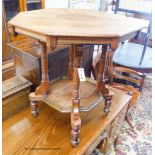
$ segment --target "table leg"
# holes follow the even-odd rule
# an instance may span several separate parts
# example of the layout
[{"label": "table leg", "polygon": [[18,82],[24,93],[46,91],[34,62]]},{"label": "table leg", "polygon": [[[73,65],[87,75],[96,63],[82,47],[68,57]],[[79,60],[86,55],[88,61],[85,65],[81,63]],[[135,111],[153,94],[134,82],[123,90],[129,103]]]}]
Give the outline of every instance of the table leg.
[{"label": "table leg", "polygon": [[78,69],[81,65],[82,57],[82,47],[80,46],[76,46],[74,56],[75,56],[74,61],[74,67],[73,82],[74,86],[73,95],[72,106],[71,121],[71,125],[72,129],[71,134],[71,143],[73,146],[77,146],[78,145],[80,141],[79,137],[80,133],[81,121],[79,112],[80,100],[80,81],[78,73]]},{"label": "table leg", "polygon": [[48,69],[48,60],[47,56],[46,43],[42,42],[39,44],[41,44],[41,48],[42,52],[41,53],[41,64],[42,74],[42,78],[41,85],[38,87],[37,88],[35,92],[36,95],[43,95],[47,93],[49,84]]},{"label": "table leg", "polygon": [[74,73],[73,64],[74,56],[73,55],[75,47],[76,46],[72,45],[69,47],[69,79],[72,80],[73,78],[73,71]]},{"label": "table leg", "polygon": [[102,94],[105,100],[105,103],[104,112],[106,115],[110,112],[110,108],[112,103],[112,98],[113,94],[109,92],[108,88],[106,87],[104,81],[103,76],[105,68],[106,62],[106,61],[107,45],[102,45],[102,51],[99,67],[99,71],[97,79],[97,91],[100,91]]},{"label": "table leg", "polygon": [[33,117],[37,117],[39,113],[38,104],[38,102],[36,101],[31,101],[31,107],[32,115]]},{"label": "table leg", "polygon": [[113,82],[113,61],[112,60],[114,52],[112,49],[110,52],[109,50],[106,54],[106,68],[107,72],[106,70],[107,76],[107,78],[111,81],[109,81],[111,85]]},{"label": "table leg", "polygon": [[47,56],[46,43],[42,42],[40,42],[41,50],[42,50],[41,53],[41,60],[42,76],[42,80],[40,86],[36,88],[35,93],[34,92],[30,94],[30,97],[29,95],[31,102],[32,114],[34,117],[38,116],[38,101],[41,101],[46,93],[47,93],[49,84],[48,75],[48,63]]}]

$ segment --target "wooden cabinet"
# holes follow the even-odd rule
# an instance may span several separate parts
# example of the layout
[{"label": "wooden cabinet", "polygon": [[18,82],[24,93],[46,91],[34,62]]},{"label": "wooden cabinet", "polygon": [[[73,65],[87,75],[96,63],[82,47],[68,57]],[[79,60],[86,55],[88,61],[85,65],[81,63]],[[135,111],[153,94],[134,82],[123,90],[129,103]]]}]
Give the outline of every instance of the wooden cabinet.
[{"label": "wooden cabinet", "polygon": [[[15,62],[15,67],[16,75],[19,75],[24,77],[30,81],[34,84],[34,88],[40,84],[41,80],[41,62],[40,49],[37,45],[32,47],[30,51],[30,49],[27,49],[31,47],[31,45],[30,45],[23,51],[18,50],[14,50]],[[48,52],[48,69],[49,67],[48,73],[49,77],[49,81],[55,81],[63,77],[63,76],[67,76],[68,72],[68,58],[69,60],[68,51],[68,47],[64,47],[66,48],[58,48],[52,52]]]},{"label": "wooden cabinet", "polygon": [[[14,49],[13,54],[14,52],[15,61],[15,65],[16,75],[18,75],[23,76],[34,84],[34,88],[40,84],[41,80],[41,54],[40,56],[41,51],[39,43],[34,39],[28,38],[30,39],[25,39],[21,41],[17,41],[11,43],[8,45]],[[69,47],[67,46],[62,46],[64,47],[59,47],[57,48],[53,51],[48,52],[48,68],[49,80],[51,81],[55,81],[63,77],[68,75],[68,70],[69,66],[68,61],[69,63]],[[91,76],[91,68],[93,53],[93,46],[91,45],[85,45],[83,49],[83,53],[82,64],[85,70],[85,75],[89,77]]]},{"label": "wooden cabinet", "polygon": [[6,14],[7,20],[7,21],[9,20],[21,11],[34,10],[35,10],[39,9],[44,8],[44,0],[3,0]]},{"label": "wooden cabinet", "polygon": [[3,0],[4,7],[6,16],[6,21],[10,21],[9,20],[20,12],[19,0]]},{"label": "wooden cabinet", "polygon": [[44,4],[45,6],[44,2],[45,4],[44,0],[19,0],[20,7],[20,11],[27,11],[40,9],[44,8]]},{"label": "wooden cabinet", "polygon": [[9,59],[10,59],[11,55],[11,50],[8,46],[7,44],[9,41],[9,37],[7,29],[7,26],[5,22],[4,16],[2,16],[2,60],[5,61]]},{"label": "wooden cabinet", "polygon": [[9,60],[7,59],[12,59],[12,54],[11,50],[7,45],[10,41],[21,40],[25,37],[21,35],[16,36],[18,37],[14,37],[8,33],[8,27],[7,22],[21,11],[32,10],[34,10],[44,8],[44,0],[3,0],[2,6],[3,5],[2,12],[3,10],[2,17],[2,56],[3,62]]},{"label": "wooden cabinet", "polygon": [[11,117],[22,110],[26,108],[29,104],[29,94],[31,90],[31,87],[32,83],[31,83],[25,79],[21,77],[14,77],[4,81],[3,83],[2,100],[2,119],[3,121]]}]

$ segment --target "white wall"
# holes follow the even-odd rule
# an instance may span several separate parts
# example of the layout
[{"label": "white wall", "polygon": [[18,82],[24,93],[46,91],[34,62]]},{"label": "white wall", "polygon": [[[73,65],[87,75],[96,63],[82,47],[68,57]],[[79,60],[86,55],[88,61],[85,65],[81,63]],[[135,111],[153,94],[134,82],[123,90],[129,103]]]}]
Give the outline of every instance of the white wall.
[{"label": "white wall", "polygon": [[45,0],[45,8],[68,8],[68,6],[69,0]]},{"label": "white wall", "polygon": [[152,7],[152,1],[150,0],[120,0],[120,4],[119,7],[121,8],[133,10],[146,12],[147,13],[151,13]]},{"label": "white wall", "polygon": [[[103,11],[105,10],[106,4],[108,0],[91,0],[93,1],[87,0],[45,0],[45,8],[76,8],[87,9],[91,9]],[[101,5],[103,6],[100,6]]]}]

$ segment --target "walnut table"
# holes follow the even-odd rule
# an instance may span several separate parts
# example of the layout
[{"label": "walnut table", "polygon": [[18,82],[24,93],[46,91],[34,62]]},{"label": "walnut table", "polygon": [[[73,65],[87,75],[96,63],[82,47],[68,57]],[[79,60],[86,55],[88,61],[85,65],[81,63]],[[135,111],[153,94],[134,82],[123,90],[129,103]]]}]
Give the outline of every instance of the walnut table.
[{"label": "walnut table", "polygon": [[[72,128],[71,135],[71,143],[75,146],[79,144],[79,137],[81,122],[79,111],[89,111],[97,105],[102,99],[105,103],[104,110],[105,114],[109,114],[112,101],[113,92],[112,94],[105,85],[103,78],[103,72],[106,65],[108,75],[110,78],[112,71],[112,56],[106,62],[105,57],[107,50],[107,46],[110,46],[109,50],[114,51],[118,47],[119,43],[126,40],[136,36],[139,31],[144,27],[142,21],[135,19],[131,19],[117,15],[105,13],[100,13],[96,11],[79,9],[50,9],[44,9],[33,11],[22,12],[9,21],[10,28],[10,32],[15,35],[18,33],[20,33],[39,40],[42,51],[41,55],[42,75],[42,81],[39,87],[34,91],[36,92],[30,94],[30,97],[33,117],[38,115],[38,101],[43,101],[59,111],[67,113],[71,113],[71,124]],[[59,44],[68,45],[72,45],[72,49],[70,53],[69,64],[69,80],[64,79],[52,85],[49,84],[48,76],[47,57],[47,51],[55,49]],[[102,45],[102,56],[101,56],[99,73],[96,84],[92,83],[91,80],[87,79],[86,82],[80,82],[78,72],[78,68],[81,68],[82,46],[85,44],[98,44]]]}]

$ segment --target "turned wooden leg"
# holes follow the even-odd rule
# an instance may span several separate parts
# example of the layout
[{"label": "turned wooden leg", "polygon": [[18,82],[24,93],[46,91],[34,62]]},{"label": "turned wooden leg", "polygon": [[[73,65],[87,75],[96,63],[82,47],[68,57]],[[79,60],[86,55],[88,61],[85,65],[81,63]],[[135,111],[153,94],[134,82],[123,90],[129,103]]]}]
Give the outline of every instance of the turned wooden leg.
[{"label": "turned wooden leg", "polygon": [[97,91],[101,92],[101,93],[103,96],[105,100],[105,106],[103,110],[106,115],[110,112],[110,107],[112,102],[112,98],[113,94],[109,92],[108,88],[105,85],[103,77],[106,63],[106,59],[107,45],[102,45],[102,52],[100,61],[99,66],[99,71],[97,77],[97,83],[96,88],[97,86]]},{"label": "turned wooden leg", "polygon": [[49,83],[48,76],[48,67],[47,52],[46,43],[42,42],[40,42],[41,50],[42,50],[41,53],[41,62],[42,76],[42,80],[40,86],[38,87],[37,88],[34,93],[33,91],[29,96],[31,103],[32,115],[35,117],[39,116],[38,115],[39,110],[38,109],[38,101],[42,101],[48,90]]},{"label": "turned wooden leg", "polygon": [[80,142],[80,137],[79,139],[80,133],[81,121],[80,116],[77,115],[77,119],[74,112],[74,115],[72,112],[71,114],[71,128],[72,126],[71,135],[71,143],[73,146],[77,146]]},{"label": "turned wooden leg", "polygon": [[69,79],[72,80],[73,78],[73,74],[74,70],[73,65],[74,56],[74,52],[75,46],[73,45],[72,44],[69,48]]},{"label": "turned wooden leg", "polygon": [[79,95],[80,89],[80,81],[78,73],[78,69],[81,65],[82,51],[82,47],[80,46],[76,46],[74,54],[74,66],[73,83],[74,86],[73,91],[73,95],[72,106],[71,121],[71,125],[72,129],[71,134],[71,143],[73,146],[77,146],[79,144],[80,140],[79,138],[80,134],[81,121],[79,112],[80,102],[80,93]]},{"label": "turned wooden leg", "polygon": [[46,43],[42,42],[40,42],[41,50],[42,50],[41,53],[41,64],[42,74],[42,78],[41,85],[38,87],[37,88],[35,91],[35,94],[38,95],[45,95],[47,93],[49,84],[48,69],[48,65],[47,50]]},{"label": "turned wooden leg", "polygon": [[105,100],[105,105],[104,110],[103,110],[106,115],[110,112],[110,108],[112,103],[112,95],[108,94],[110,95],[104,96]]},{"label": "turned wooden leg", "polygon": [[31,101],[31,112],[33,117],[37,117],[39,113],[38,105],[38,101]]},{"label": "turned wooden leg", "polygon": [[106,78],[109,79],[110,84],[114,83],[113,82],[113,61],[112,60],[114,52],[112,49],[110,52],[109,50],[106,54],[106,71],[107,75],[106,73]]}]

